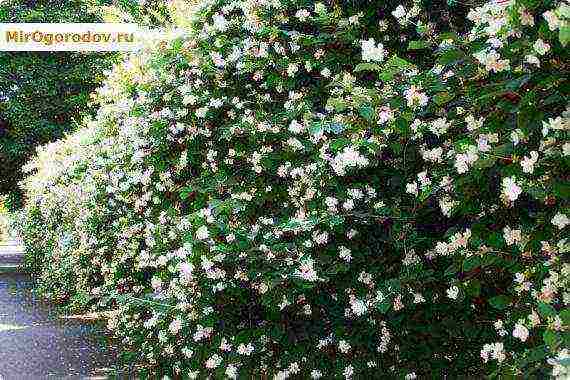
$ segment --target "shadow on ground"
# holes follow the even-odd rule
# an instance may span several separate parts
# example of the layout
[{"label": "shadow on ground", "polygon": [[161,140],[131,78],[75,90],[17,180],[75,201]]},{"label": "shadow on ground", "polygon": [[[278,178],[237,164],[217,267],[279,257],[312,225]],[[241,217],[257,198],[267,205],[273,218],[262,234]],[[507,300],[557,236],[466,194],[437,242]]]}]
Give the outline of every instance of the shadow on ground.
[{"label": "shadow on ground", "polygon": [[0,380],[79,379],[105,379],[107,375],[115,373],[114,368],[119,368],[117,348],[106,337],[102,327],[94,323],[72,318],[62,318],[55,308],[48,305],[36,298],[31,291],[32,282],[29,277],[23,274],[0,274]]}]

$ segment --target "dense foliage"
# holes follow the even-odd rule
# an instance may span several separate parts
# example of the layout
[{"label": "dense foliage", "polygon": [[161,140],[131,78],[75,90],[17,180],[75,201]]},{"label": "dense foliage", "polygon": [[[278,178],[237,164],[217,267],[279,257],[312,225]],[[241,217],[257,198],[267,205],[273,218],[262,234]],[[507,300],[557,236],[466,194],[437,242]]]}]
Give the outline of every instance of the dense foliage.
[{"label": "dense foliage", "polygon": [[114,22],[122,22],[135,23],[143,26],[160,27],[173,23],[172,16],[172,6],[184,0],[157,1],[137,0],[93,0],[105,16],[109,16]]},{"label": "dense foliage", "polygon": [[141,360],[166,373],[192,378],[360,378],[473,377],[501,375],[569,376],[570,273],[568,232],[569,94],[567,49],[570,8],[563,2],[527,0],[492,2],[470,10],[465,18],[445,29],[445,22],[433,21],[420,2],[368,2],[333,5],[298,0],[236,1],[204,1],[194,15],[189,34],[169,41],[168,46],[138,53],[115,70],[98,93],[101,110],[80,132],[42,149],[27,169],[36,172],[26,180],[27,204],[21,224],[28,249],[28,264],[38,276],[44,295],[113,311],[108,325]]},{"label": "dense foliage", "polygon": [[[74,128],[74,122],[79,120],[88,107],[89,94],[100,85],[104,77],[103,72],[111,67],[113,55],[102,53],[46,52],[0,52],[0,193],[17,193],[16,184],[22,177],[20,168],[33,153],[37,146],[62,137],[65,132]],[[89,7],[89,2],[84,0],[17,1],[16,0],[0,1],[0,22],[24,23],[39,22],[99,22],[100,18],[93,8]]]}]

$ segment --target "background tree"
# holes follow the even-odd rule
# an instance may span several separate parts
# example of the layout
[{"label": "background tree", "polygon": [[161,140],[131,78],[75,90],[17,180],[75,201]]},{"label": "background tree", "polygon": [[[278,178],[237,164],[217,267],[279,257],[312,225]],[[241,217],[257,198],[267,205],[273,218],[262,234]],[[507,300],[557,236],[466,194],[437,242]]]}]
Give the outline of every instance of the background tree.
[{"label": "background tree", "polygon": [[[110,53],[91,52],[87,53],[75,52],[0,52],[0,193],[9,193],[12,207],[19,203],[19,192],[17,184],[22,177],[21,167],[37,146],[59,138],[74,128],[74,122],[80,119],[83,114],[90,111],[89,102],[89,95],[101,82],[105,70],[110,68],[118,55]],[[102,20],[93,4],[84,0],[16,1],[9,0],[0,2],[0,22],[20,22],[24,23],[39,22],[49,23],[62,22],[98,22]]]}]

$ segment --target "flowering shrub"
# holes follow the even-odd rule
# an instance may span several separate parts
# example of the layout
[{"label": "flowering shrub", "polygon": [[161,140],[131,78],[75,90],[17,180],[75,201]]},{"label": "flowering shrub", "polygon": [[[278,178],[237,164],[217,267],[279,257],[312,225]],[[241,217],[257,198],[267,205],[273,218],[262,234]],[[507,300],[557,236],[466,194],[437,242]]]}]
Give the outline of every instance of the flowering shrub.
[{"label": "flowering shrub", "polygon": [[113,308],[109,326],[143,361],[164,372],[192,378],[269,377],[273,378],[454,377],[522,374],[568,376],[569,336],[568,191],[569,120],[567,70],[568,6],[563,2],[515,0],[489,3],[469,11],[470,30],[462,34],[436,26],[419,2],[389,2],[341,7],[302,1],[212,1],[203,2],[194,13],[189,34],[172,39],[166,46],[136,54],[113,72],[99,93],[100,111],[83,131],[45,149],[27,169],[38,171],[26,180],[28,199],[22,224],[31,262],[47,294],[62,300],[72,296],[97,308]]}]

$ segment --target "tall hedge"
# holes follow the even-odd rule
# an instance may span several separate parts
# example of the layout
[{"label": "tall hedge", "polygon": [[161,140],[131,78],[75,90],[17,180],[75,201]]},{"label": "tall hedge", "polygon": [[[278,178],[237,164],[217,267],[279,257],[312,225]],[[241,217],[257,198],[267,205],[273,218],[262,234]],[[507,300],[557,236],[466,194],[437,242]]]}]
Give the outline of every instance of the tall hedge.
[{"label": "tall hedge", "polygon": [[187,378],[297,378],[301,379],[539,377],[568,375],[570,296],[568,169],[570,153],[568,95],[568,6],[564,2],[528,0],[489,2],[470,10],[451,26],[435,20],[431,1],[314,2],[301,0],[232,1],[206,0],[196,11],[188,34],[135,56],[114,71],[98,94],[102,106],[95,119],[70,138],[44,148],[28,168],[39,172],[25,181],[29,201],[22,224],[29,257],[45,294],[61,301],[73,300],[110,313],[109,326],[136,358],[156,372]]}]

